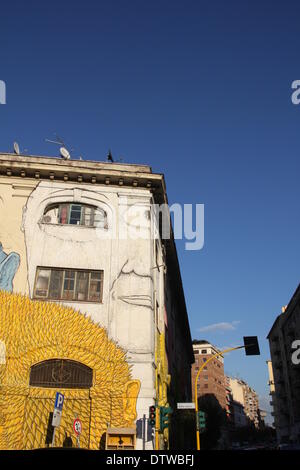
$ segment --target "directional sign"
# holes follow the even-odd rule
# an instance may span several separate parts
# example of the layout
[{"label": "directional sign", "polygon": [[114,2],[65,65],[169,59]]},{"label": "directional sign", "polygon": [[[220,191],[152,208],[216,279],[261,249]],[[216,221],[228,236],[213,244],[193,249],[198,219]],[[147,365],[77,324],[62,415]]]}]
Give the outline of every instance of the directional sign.
[{"label": "directional sign", "polygon": [[191,402],[186,402],[188,403],[177,403],[177,409],[195,409],[195,403]]},{"label": "directional sign", "polygon": [[62,393],[58,392],[57,391],[55,399],[55,403],[54,408],[59,410],[62,411],[64,400],[64,395]]},{"label": "directional sign", "polygon": [[82,425],[81,421],[77,418],[76,418],[73,423],[73,429],[75,433],[77,436],[81,434],[82,430]]}]

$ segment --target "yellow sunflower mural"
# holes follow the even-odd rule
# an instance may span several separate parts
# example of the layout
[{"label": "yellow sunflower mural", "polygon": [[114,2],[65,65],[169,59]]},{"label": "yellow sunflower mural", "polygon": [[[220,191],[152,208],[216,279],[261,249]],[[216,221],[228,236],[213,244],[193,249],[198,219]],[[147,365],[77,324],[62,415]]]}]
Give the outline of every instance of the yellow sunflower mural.
[{"label": "yellow sunflower mural", "polygon": [[126,361],[125,351],[108,338],[106,330],[95,323],[84,315],[71,308],[56,303],[33,301],[25,296],[0,290],[0,340],[2,347],[2,357],[0,363],[0,449],[30,449],[47,447],[51,440],[51,414],[53,410],[55,395],[58,390],[65,395],[61,425],[57,429],[55,437],[55,446],[63,446],[66,439],[75,443],[75,436],[72,429],[73,420],[77,417],[82,421],[81,447],[92,449],[102,448],[107,427],[135,427],[136,403],[140,387],[140,382],[131,378],[130,367]]}]

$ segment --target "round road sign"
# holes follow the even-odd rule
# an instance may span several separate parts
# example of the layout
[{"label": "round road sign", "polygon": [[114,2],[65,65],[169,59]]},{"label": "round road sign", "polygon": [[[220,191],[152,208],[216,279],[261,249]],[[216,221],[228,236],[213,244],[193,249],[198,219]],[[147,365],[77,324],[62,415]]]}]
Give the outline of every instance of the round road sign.
[{"label": "round road sign", "polygon": [[82,425],[81,421],[77,418],[76,418],[73,423],[73,429],[76,435],[80,435],[82,431]]}]

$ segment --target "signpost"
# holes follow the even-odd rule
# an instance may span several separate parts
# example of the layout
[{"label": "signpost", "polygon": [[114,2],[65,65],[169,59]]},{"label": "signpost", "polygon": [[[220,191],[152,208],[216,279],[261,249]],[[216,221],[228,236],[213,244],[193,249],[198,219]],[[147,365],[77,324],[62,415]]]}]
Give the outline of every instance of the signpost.
[{"label": "signpost", "polygon": [[77,438],[77,443],[79,449],[80,447],[80,436],[82,432],[82,424],[79,418],[75,418],[74,422],[73,423],[73,429],[75,433]]},{"label": "signpost", "polygon": [[54,427],[53,431],[52,442],[52,447],[54,447],[54,444],[56,427],[59,427],[61,419],[63,406],[64,400],[64,396],[61,392],[57,392],[55,397],[55,401],[53,414],[52,421],[52,426]]}]

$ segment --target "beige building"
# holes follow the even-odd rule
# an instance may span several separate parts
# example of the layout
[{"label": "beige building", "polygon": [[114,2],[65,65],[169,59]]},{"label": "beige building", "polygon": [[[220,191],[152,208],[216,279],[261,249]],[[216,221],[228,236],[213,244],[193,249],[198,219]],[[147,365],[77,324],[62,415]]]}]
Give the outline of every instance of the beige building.
[{"label": "beige building", "polygon": [[272,372],[269,366],[270,388],[273,403],[274,423],[276,428],[277,438],[279,443],[293,442],[300,443],[300,365],[297,352],[300,346],[293,347],[294,341],[300,340],[300,285],[299,285],[287,306],[282,308],[282,312],[276,319],[268,335],[272,366]]},{"label": "beige building", "polygon": [[253,423],[255,427],[259,427],[260,423],[260,416],[259,403],[258,396],[254,389],[249,386],[246,382],[240,379],[236,378],[228,377],[229,382],[230,386],[233,403],[232,405],[234,409],[234,422],[236,426],[245,426],[249,423]]},{"label": "beige building", "polygon": [[276,401],[275,386],[273,370],[273,365],[271,360],[268,360],[267,362],[266,360],[268,371],[269,380],[268,383],[270,391],[269,393],[270,397],[270,404],[272,409],[271,414],[273,416],[274,420],[272,424],[276,429],[276,416],[275,412],[276,406]]},{"label": "beige building", "polygon": [[[102,446],[108,422],[110,427],[135,426],[149,411],[149,406],[153,404],[175,406],[177,400],[182,402],[191,400],[191,364],[194,360],[188,319],[175,244],[172,234],[169,239],[162,239],[155,214],[157,205],[167,202],[164,175],[153,173],[149,166],[8,154],[2,153],[0,157],[0,290],[11,294],[1,297],[3,303],[0,307],[0,341],[10,347],[17,347],[16,357],[29,358],[19,380],[9,375],[21,371],[17,363],[0,365],[0,379],[5,377],[7,388],[1,383],[0,414],[9,408],[11,415],[19,416],[18,422],[23,424],[25,408],[30,430],[35,427],[40,430],[25,443],[23,428],[8,418],[4,426],[0,422],[0,448],[29,448],[44,447],[48,419],[56,390],[65,390],[66,406],[69,410],[56,437],[59,445],[63,443],[64,433],[72,433],[72,421],[74,413],[81,415],[86,436],[82,441],[88,449]],[[127,369],[119,380],[117,372],[111,375],[112,368],[121,367],[110,356],[113,348],[123,351]],[[156,445],[161,448],[168,446],[169,436],[167,431],[159,434]],[[62,330],[57,330],[62,318],[74,325],[61,336]],[[96,339],[108,336],[107,351]],[[52,335],[56,338],[51,347],[42,346]],[[114,386],[103,387],[107,376],[112,378]],[[18,319],[25,316],[28,308],[28,320],[23,327]],[[20,306],[20,311],[11,311],[12,301]],[[13,319],[14,329],[6,324],[10,314]],[[141,436],[137,436],[136,447],[142,448]],[[153,449],[151,437],[145,444],[146,448]],[[16,403],[15,396],[19,396],[20,407],[15,411]],[[9,384],[15,381],[18,385],[14,391]],[[6,437],[9,433],[16,438],[7,441]],[[90,337],[83,334],[91,329],[93,333]],[[7,357],[12,357],[12,352],[7,348]],[[83,327],[83,317],[89,326]],[[21,343],[14,346],[14,340]]]}]

